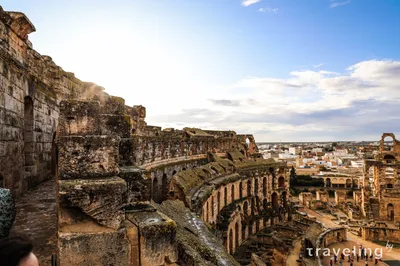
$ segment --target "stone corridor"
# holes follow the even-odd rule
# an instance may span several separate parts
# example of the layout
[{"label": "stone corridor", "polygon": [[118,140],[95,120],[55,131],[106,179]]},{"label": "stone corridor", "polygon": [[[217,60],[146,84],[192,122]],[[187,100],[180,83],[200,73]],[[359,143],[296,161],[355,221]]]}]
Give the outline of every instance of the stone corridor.
[{"label": "stone corridor", "polygon": [[56,202],[55,196],[56,192],[55,180],[51,179],[42,183],[18,198],[16,203],[17,211],[16,219],[12,228],[11,235],[19,234],[23,234],[29,237],[34,242],[34,252],[38,258],[41,265],[51,265],[51,255],[56,253],[56,233],[57,229]]}]

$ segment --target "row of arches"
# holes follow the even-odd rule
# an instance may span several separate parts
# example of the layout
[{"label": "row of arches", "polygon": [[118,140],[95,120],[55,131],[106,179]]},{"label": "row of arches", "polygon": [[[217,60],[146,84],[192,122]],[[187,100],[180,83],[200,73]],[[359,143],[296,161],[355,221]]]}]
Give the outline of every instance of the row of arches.
[{"label": "row of arches", "polygon": [[[159,203],[160,203],[168,198],[169,186],[169,184],[172,178],[177,172],[176,170],[172,170],[171,176],[164,172],[162,175],[161,179],[159,178],[153,177],[152,184],[152,193],[151,197],[154,202]],[[182,168],[182,170],[186,170],[186,168]]]},{"label": "row of arches", "polygon": [[[244,218],[239,212],[233,219],[229,225],[228,228],[225,241],[225,245],[227,250],[229,254],[234,254],[243,242],[244,242],[251,236],[259,232],[268,226],[275,224],[280,217],[269,216],[263,215],[265,216],[256,216],[259,218],[253,219],[248,219]],[[275,193],[272,194],[277,196],[272,197],[277,199],[280,197]],[[244,205],[248,202],[244,202],[243,209],[245,209]],[[263,200],[266,201],[266,199]]]},{"label": "row of arches", "polygon": [[[359,183],[358,179],[354,178],[355,179],[347,178],[331,177],[333,178],[325,178],[325,187],[332,187],[349,188],[353,188],[358,189],[359,187]],[[335,181],[335,182],[332,181],[336,180]]]},{"label": "row of arches", "polygon": [[188,140],[178,140],[171,142],[160,143],[147,141],[147,139],[137,136],[139,139],[139,152],[136,153],[135,162],[142,164],[150,163],[155,161],[168,159],[182,157],[192,156],[204,154],[204,156],[208,152],[220,152],[227,151],[235,147],[236,145],[233,140],[229,140],[210,138],[210,140],[186,139]]},{"label": "row of arches", "polygon": [[[215,223],[219,212],[222,208],[238,200],[248,197],[258,197],[261,199],[265,199],[271,196],[270,201],[273,202],[278,202],[278,197],[276,192],[271,194],[274,190],[271,184],[271,176],[266,176],[261,178],[250,178],[246,180],[240,180],[226,185],[219,188],[215,191],[210,196],[203,204],[203,210],[202,212],[204,220],[210,223]],[[285,181],[282,175],[279,179],[280,187],[285,190]],[[262,191],[259,191],[259,179],[262,179]],[[281,192],[284,193],[286,198],[286,191]]]}]

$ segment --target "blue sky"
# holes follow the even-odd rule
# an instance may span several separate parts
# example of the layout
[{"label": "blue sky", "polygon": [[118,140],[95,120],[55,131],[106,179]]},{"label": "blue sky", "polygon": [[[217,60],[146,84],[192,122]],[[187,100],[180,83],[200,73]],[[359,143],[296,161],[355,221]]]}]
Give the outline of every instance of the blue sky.
[{"label": "blue sky", "polygon": [[104,86],[108,93],[124,97],[128,105],[142,104],[147,107],[147,120],[149,124],[179,128],[186,126],[217,129],[231,129],[241,133],[254,133],[257,141],[363,140],[378,140],[382,132],[400,133],[400,42],[400,1],[396,0],[206,0],[137,0],[87,1],[2,0],[3,9],[24,12],[36,26],[37,32],[31,34],[30,39],[38,53],[51,56],[56,63],[85,81],[92,81]]}]

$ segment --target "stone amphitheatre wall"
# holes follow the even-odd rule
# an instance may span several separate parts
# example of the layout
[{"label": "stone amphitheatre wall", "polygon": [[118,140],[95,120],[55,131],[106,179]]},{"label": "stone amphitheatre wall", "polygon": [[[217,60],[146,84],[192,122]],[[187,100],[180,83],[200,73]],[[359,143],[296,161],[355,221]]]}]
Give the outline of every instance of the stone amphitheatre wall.
[{"label": "stone amphitheatre wall", "polygon": [[[234,252],[240,244],[252,234],[277,221],[287,219],[288,183],[288,170],[284,164],[261,158],[253,136],[247,134],[239,135],[232,131],[203,130],[198,128],[168,129],[146,125],[146,108],[139,105],[131,107],[125,105],[124,99],[108,95],[101,86],[78,80],[72,73],[66,72],[56,65],[49,56],[43,56],[34,51],[27,35],[36,29],[24,14],[17,12],[5,12],[0,8],[0,186],[11,189],[16,197],[44,180],[56,176],[57,186],[58,244],[58,262],[62,265],[171,265],[189,261],[196,265],[238,265],[229,254]],[[217,229],[221,234],[213,234],[208,228]]]},{"label": "stone amphitheatre wall", "polygon": [[233,254],[242,243],[250,236],[279,220],[287,220],[288,196],[288,172],[285,165],[269,160],[248,160],[239,152],[232,151],[227,153],[229,159],[223,159],[213,154],[210,163],[195,169],[191,169],[178,173],[174,176],[170,185],[169,194],[169,199],[180,199],[192,210],[198,213],[208,225],[218,231],[228,252]]},{"label": "stone amphitheatre wall", "polygon": [[34,50],[28,38],[28,34],[35,31],[35,27],[24,14],[17,12],[6,12],[0,7],[0,139],[0,187],[10,188],[13,192],[14,196],[18,196],[44,180],[50,178],[55,172],[55,151],[53,143],[59,115],[59,100],[70,98],[87,98],[92,95],[101,93],[102,89],[91,83],[85,83],[76,78],[73,73],[66,72],[56,65],[49,56],[43,56]]}]

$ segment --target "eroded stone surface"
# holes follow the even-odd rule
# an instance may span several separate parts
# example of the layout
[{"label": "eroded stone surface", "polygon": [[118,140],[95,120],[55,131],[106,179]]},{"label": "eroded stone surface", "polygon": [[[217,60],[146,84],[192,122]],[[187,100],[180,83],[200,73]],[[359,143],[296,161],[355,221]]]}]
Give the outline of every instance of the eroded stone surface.
[{"label": "eroded stone surface", "polygon": [[120,230],[111,232],[82,233],[59,233],[59,244],[58,246],[60,258],[59,259],[60,265],[72,265],[76,266],[99,265],[111,265],[126,266],[130,265],[129,256],[130,246],[126,236],[126,232],[125,228]]},{"label": "eroded stone surface", "polygon": [[58,163],[59,179],[77,179],[107,177],[118,175],[119,171],[118,165],[119,159],[119,138],[117,137],[102,135],[93,135],[89,136],[67,136],[58,138],[59,155]]},{"label": "eroded stone surface", "polygon": [[100,224],[116,229],[120,228],[120,224],[124,219],[124,213],[122,208],[126,202],[126,197],[127,187],[126,183],[123,179],[116,177],[105,179],[79,180],[59,180],[59,193],[61,204],[64,208],[78,207],[83,212],[95,220]]}]

